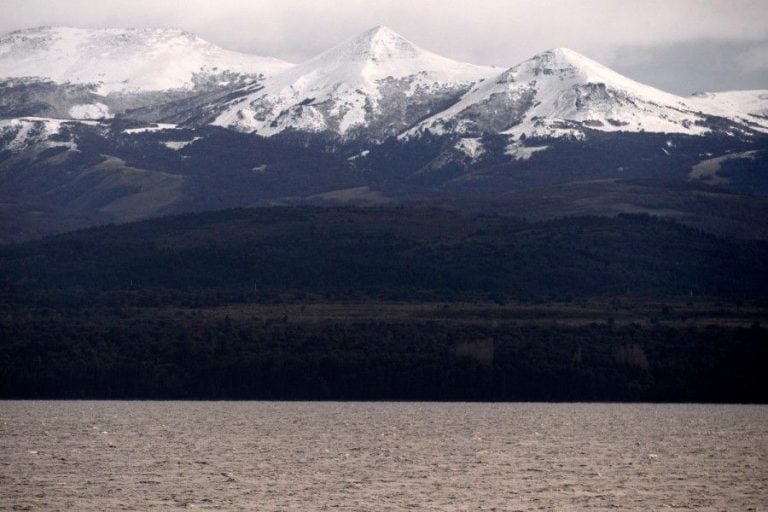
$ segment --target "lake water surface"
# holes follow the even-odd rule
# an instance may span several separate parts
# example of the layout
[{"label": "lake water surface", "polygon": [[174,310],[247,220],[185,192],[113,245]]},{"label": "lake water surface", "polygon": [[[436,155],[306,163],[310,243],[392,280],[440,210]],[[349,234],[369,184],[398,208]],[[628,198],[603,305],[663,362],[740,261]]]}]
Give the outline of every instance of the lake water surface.
[{"label": "lake water surface", "polygon": [[755,510],[768,511],[768,406],[611,404],[322,403],[279,402],[0,402],[0,510],[141,510],[154,509],[279,510],[446,510]]}]

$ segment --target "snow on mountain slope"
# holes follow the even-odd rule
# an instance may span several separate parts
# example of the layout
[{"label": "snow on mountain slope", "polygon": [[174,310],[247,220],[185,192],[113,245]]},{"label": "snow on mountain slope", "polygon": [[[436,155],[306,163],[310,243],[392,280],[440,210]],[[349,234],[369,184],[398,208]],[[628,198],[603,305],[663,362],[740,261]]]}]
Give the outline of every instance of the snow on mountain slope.
[{"label": "snow on mountain slope", "polygon": [[224,50],[190,33],[169,29],[85,29],[65,27],[43,27],[12,32],[0,37],[0,78],[36,77],[62,83],[96,84],[96,93],[103,95],[116,92],[126,93],[188,89],[212,80],[218,83],[224,83],[242,75],[254,78],[270,76],[290,68],[291,64],[273,58],[250,55]]},{"label": "snow on mountain slope", "polygon": [[476,86],[462,97],[456,104],[424,121],[406,133],[405,137],[424,131],[435,133],[451,132],[470,135],[485,133],[505,133],[516,139],[524,135],[528,137],[583,137],[585,128],[607,131],[674,133],[695,135],[710,132],[705,116],[719,114],[703,105],[631,80],[584,56],[566,48],[558,48],[538,55]]},{"label": "snow on mountain slope", "polygon": [[0,120],[0,151],[19,152],[34,148],[37,153],[46,149],[61,147],[73,151],[77,151],[77,145],[67,128],[71,127],[78,123],[97,125],[96,121],[69,121],[58,119],[31,117]]},{"label": "snow on mountain slope", "polygon": [[739,91],[709,92],[704,92],[696,93],[688,99],[689,102],[700,105],[707,110],[718,111],[729,117],[737,117],[765,124],[768,119],[768,90],[737,90]]},{"label": "snow on mountain slope", "polygon": [[266,81],[263,89],[235,101],[215,120],[214,124],[269,136],[291,128],[301,131],[316,132],[330,131],[348,137],[361,130],[378,137],[395,134],[432,112],[441,110],[454,101],[474,83],[497,72],[492,68],[457,62],[422,49],[386,27],[377,26],[289,70]]},{"label": "snow on mountain slope", "polygon": [[712,130],[736,134],[751,130],[768,132],[768,90],[701,93],[687,99],[635,82],[576,52],[564,48],[547,51],[505,71],[456,61],[425,51],[386,27],[377,26],[295,67],[280,60],[226,51],[189,33],[168,29],[84,29],[60,27],[22,30],[0,36],[0,118],[106,119],[117,116],[149,122],[197,126],[209,123],[266,136],[288,131],[341,135],[341,140],[378,142],[394,134],[405,138],[424,131],[455,134],[467,140],[458,149],[464,153],[483,154],[478,137],[487,133],[502,133],[517,141],[523,136],[582,138],[587,130],[703,134]]}]

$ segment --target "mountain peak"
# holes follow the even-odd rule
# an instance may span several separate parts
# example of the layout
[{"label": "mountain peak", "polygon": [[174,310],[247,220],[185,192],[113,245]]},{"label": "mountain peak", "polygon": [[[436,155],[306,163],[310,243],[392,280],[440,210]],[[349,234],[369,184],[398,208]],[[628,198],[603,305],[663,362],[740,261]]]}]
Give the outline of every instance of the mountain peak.
[{"label": "mountain peak", "polygon": [[[366,129],[374,125],[378,135],[387,136],[427,114],[441,102],[465,92],[473,83],[496,73],[496,69],[454,61],[420,48],[388,27],[378,25],[342,42],[334,47],[291,69],[266,81],[263,89],[248,93],[240,100],[232,104],[215,120],[215,124],[270,135],[288,128],[298,128],[308,131],[330,130],[343,135],[354,129]],[[399,114],[398,119],[385,117],[393,107]]]},{"label": "mountain peak", "polygon": [[378,25],[348,39],[302,63],[271,81],[268,87],[272,89],[281,89],[285,87],[296,87],[297,80],[311,89],[329,87],[333,88],[340,84],[357,84],[361,81],[371,85],[377,80],[418,75],[423,75],[428,82],[468,83],[493,74],[493,69],[455,61],[438,55],[421,48],[386,26]]},{"label": "mountain peak", "polygon": [[512,82],[540,79],[546,78],[560,84],[569,83],[569,87],[588,84],[600,84],[628,92],[636,96],[663,103],[676,104],[683,99],[635,81],[586,56],[568,48],[561,47],[548,50],[536,55],[504,72],[502,77],[505,81]]},{"label": "mountain peak", "polygon": [[383,25],[378,25],[345,41],[325,52],[317,57],[330,56],[346,60],[361,61],[383,61],[415,58],[423,51],[414,44],[393,30]]},{"label": "mountain peak", "polygon": [[380,36],[391,37],[393,36],[398,37],[402,37],[389,27],[381,24],[375,26],[370,28],[359,35],[358,37],[375,37]]},{"label": "mountain peak", "polygon": [[580,53],[568,48],[562,47],[557,47],[538,54],[516,67],[528,68],[546,74],[550,71],[554,71],[573,70],[586,73],[611,71],[610,69],[594,60]]},{"label": "mountain peak", "polygon": [[523,135],[545,137],[583,137],[586,129],[607,131],[658,132],[696,134],[708,131],[700,122],[699,109],[692,107],[682,98],[634,81],[587,57],[567,48],[556,48],[541,53],[478,85],[452,106],[424,121],[409,133],[416,133],[423,128],[439,133],[460,130],[473,135],[489,132],[503,133],[515,137]]},{"label": "mountain peak", "polygon": [[559,57],[570,58],[587,59],[587,57],[580,53],[576,51],[566,47],[557,47],[549,50],[544,53],[549,53]]}]

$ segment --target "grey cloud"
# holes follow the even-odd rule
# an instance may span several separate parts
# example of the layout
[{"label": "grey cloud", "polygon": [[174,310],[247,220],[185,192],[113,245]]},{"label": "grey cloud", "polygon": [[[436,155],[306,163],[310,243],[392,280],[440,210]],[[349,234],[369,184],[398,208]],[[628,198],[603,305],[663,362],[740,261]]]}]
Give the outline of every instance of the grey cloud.
[{"label": "grey cloud", "polygon": [[763,44],[753,46],[742,52],[737,58],[737,62],[741,68],[745,73],[762,73],[764,77],[768,72],[768,42]]},{"label": "grey cloud", "polygon": [[[738,89],[761,89],[768,88],[768,67],[757,65],[760,53],[768,49],[768,41],[756,42],[727,42],[707,40],[693,41],[652,47],[642,46],[629,46],[620,48],[605,63],[615,70],[637,80],[670,92],[685,95],[698,91],[714,91]],[[746,55],[751,62],[748,67],[742,61]]]}]

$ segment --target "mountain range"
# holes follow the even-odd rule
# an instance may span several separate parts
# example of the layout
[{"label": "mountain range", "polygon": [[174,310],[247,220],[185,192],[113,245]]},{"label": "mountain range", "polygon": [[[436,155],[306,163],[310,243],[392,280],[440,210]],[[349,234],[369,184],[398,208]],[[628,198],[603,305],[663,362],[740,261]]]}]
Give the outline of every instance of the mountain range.
[{"label": "mountain range", "polygon": [[[643,212],[672,217],[716,232],[762,238],[768,190],[768,90],[697,93],[684,98],[629,79],[566,47],[545,51],[505,69],[458,62],[427,51],[386,27],[376,26],[300,64],[224,50],[187,32],[165,29],[87,29],[48,27],[11,32],[0,38],[0,240],[14,241],[99,223],[134,220],[159,215],[246,205],[426,202],[514,212],[528,211],[544,217],[573,213]],[[726,217],[718,222],[701,213],[714,207]],[[562,192],[563,187],[577,187],[579,200]]]}]

